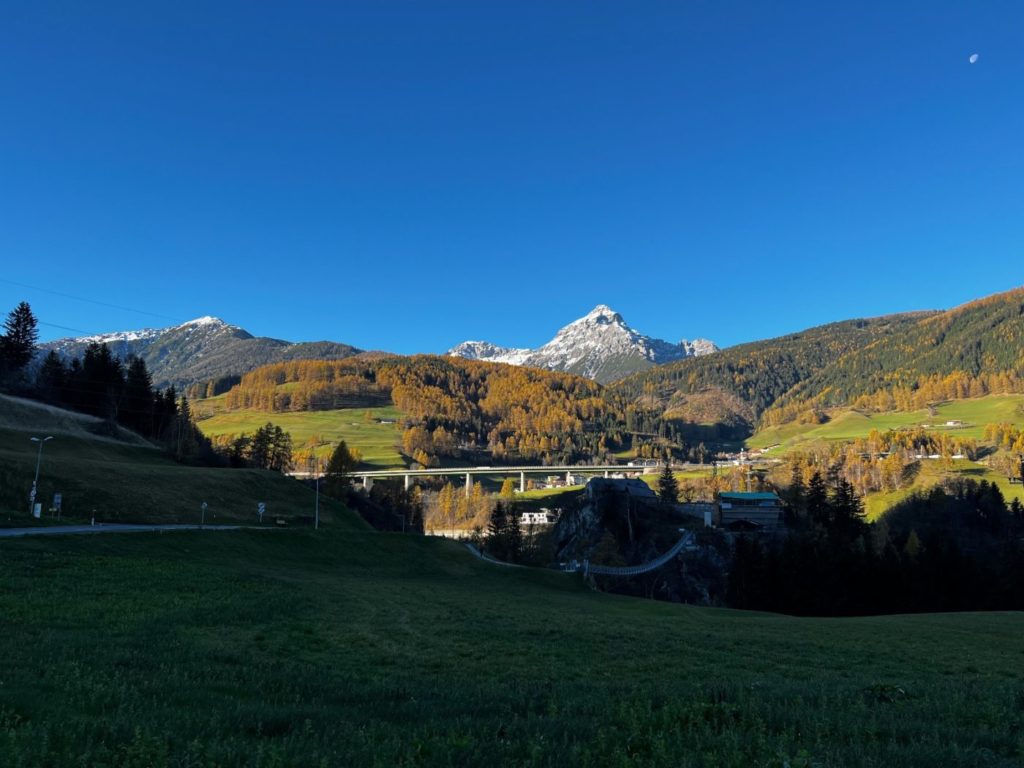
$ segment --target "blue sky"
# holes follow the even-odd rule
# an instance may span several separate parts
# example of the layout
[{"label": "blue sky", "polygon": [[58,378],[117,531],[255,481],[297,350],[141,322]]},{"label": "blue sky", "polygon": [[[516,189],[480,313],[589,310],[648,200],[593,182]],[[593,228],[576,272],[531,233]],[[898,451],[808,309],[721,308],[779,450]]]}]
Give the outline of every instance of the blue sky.
[{"label": "blue sky", "polygon": [[780,334],[835,319],[950,306],[1023,283],[1019,266],[1024,236],[1024,5],[1017,3],[606,3],[594,2],[92,3],[7,0],[0,10],[0,310],[29,299],[48,339],[70,334],[57,326],[92,332],[168,324],[211,313],[260,334],[298,340],[326,338],[396,352],[440,351],[466,338],[533,346],[598,303],[608,303],[644,333],[670,339],[705,336],[725,345]]}]

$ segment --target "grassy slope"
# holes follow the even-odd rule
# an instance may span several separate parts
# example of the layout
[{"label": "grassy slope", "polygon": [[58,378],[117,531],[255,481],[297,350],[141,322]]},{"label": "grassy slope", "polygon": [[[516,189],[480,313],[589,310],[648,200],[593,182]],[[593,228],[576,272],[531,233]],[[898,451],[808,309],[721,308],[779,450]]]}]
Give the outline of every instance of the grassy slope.
[{"label": "grassy slope", "polygon": [[269,421],[290,433],[296,448],[304,447],[310,439],[324,442],[317,450],[318,455],[328,457],[336,444],[341,440],[362,452],[364,462],[377,468],[401,467],[405,465],[397,449],[401,439],[399,424],[382,424],[363,420],[367,409],[374,418],[400,420],[403,414],[394,407],[343,409],[319,411],[270,413],[248,409],[228,411],[219,406],[223,397],[196,401],[196,409],[199,416],[198,426],[208,436],[231,434],[252,433]]},{"label": "grassy slope", "polygon": [[818,440],[845,440],[866,436],[873,428],[883,432],[889,429],[918,426],[922,424],[943,424],[948,420],[959,420],[965,423],[964,428],[956,428],[955,434],[981,440],[985,424],[1006,422],[1024,425],[1024,415],[1020,410],[1024,404],[1024,395],[995,395],[971,400],[950,401],[937,407],[937,416],[930,416],[924,411],[866,414],[849,410],[840,412],[830,421],[822,425],[790,424],[761,430],[745,442],[749,448],[760,448],[781,443],[780,452],[796,447],[802,442]]},{"label": "grassy slope", "polygon": [[[829,422],[821,425],[788,424],[762,430],[746,441],[747,448],[755,449],[779,444],[768,455],[779,455],[817,441],[844,441],[866,436],[874,428],[881,432],[924,424],[942,425],[950,419],[964,422],[964,427],[949,429],[956,435],[982,440],[985,424],[1006,422],[1024,426],[1024,395],[995,395],[982,398],[947,402],[937,407],[937,416],[931,416],[925,411],[870,414],[846,410],[837,412]],[[1006,477],[973,462],[957,460],[949,466],[939,461],[923,461],[913,484],[893,492],[869,494],[864,500],[869,519],[876,519],[890,507],[914,491],[927,488],[948,477],[965,476],[996,483],[1008,500],[1016,497],[1024,501],[1024,486],[1009,483]]]},{"label": "grassy slope", "polygon": [[[67,411],[44,409],[30,403],[20,405],[17,413],[5,399],[0,415],[0,524],[27,524],[28,495],[36,465],[36,446],[28,440],[31,434],[54,434],[54,439],[45,445],[40,476],[40,499],[48,506],[55,492],[62,492],[64,518],[86,520],[95,515],[97,521],[166,522],[198,522],[201,502],[207,501],[209,522],[243,521],[256,522],[256,503],[263,500],[270,515],[288,518],[313,515],[314,493],[298,481],[266,471],[182,467],[134,435],[129,443],[97,438],[87,432],[91,422]],[[340,504],[321,498],[321,512],[326,522],[344,511]],[[34,424],[35,433],[18,428],[26,423]]]},{"label": "grassy slope", "polygon": [[0,764],[181,765],[498,765],[691,766],[812,765],[1017,765],[1023,752],[1021,614],[978,614],[820,620],[691,608],[589,592],[571,575],[487,566],[450,542],[372,533],[235,532],[227,533],[0,541],[0,681]]}]

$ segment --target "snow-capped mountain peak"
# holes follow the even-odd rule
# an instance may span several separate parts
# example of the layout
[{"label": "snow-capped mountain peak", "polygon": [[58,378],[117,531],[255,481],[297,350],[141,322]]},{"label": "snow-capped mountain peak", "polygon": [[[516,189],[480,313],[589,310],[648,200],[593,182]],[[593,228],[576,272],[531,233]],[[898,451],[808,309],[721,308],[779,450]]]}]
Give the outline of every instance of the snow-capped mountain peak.
[{"label": "snow-capped mountain peak", "polygon": [[155,385],[162,387],[171,384],[182,386],[199,382],[207,382],[227,376],[239,375],[265,364],[295,359],[340,359],[360,352],[351,346],[332,342],[295,343],[264,337],[255,337],[243,329],[212,316],[204,316],[177,325],[161,329],[146,329],[55,340],[40,345],[39,359],[51,350],[65,358],[81,358],[90,343],[105,344],[116,358],[123,360],[136,355],[145,361]]},{"label": "snow-capped mountain peak", "polygon": [[464,342],[450,350],[448,354],[461,357],[572,372],[603,382],[611,381],[651,366],[718,350],[714,344],[705,340],[675,344],[645,336],[629,327],[620,314],[607,305],[601,303],[587,314],[563,327],[550,342],[535,350],[502,347],[481,341]]},{"label": "snow-capped mountain peak", "polygon": [[594,322],[601,324],[612,323],[623,323],[622,316],[606,304],[599,304],[585,316],[575,321],[571,324],[579,323]]},{"label": "snow-capped mountain peak", "polygon": [[206,326],[231,327],[221,319],[211,316],[203,316],[183,323],[176,327],[183,328],[195,326],[201,327]]}]

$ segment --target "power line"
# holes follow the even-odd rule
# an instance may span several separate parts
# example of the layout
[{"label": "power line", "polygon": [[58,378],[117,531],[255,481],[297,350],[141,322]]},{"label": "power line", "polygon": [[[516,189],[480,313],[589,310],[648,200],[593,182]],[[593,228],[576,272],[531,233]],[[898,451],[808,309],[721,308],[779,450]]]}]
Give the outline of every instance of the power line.
[{"label": "power line", "polygon": [[180,318],[172,317],[158,313],[123,306],[100,301],[27,284],[5,278],[0,277],[0,282],[69,299],[104,307],[150,316],[174,322],[181,322]]},{"label": "power line", "polygon": [[47,322],[39,320],[37,320],[37,324],[60,329],[88,335],[96,335],[84,330],[70,327]]}]

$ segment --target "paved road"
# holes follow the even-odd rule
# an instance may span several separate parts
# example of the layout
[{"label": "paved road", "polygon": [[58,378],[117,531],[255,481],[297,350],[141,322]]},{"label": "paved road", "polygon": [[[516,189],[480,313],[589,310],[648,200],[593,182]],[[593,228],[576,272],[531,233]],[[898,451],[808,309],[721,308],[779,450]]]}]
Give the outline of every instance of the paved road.
[{"label": "paved road", "polygon": [[8,538],[41,535],[89,534],[106,533],[149,532],[159,532],[185,530],[234,530],[251,526],[228,525],[165,524],[161,525],[128,524],[99,524],[95,525],[78,525],[14,528],[0,528],[0,538]]}]

